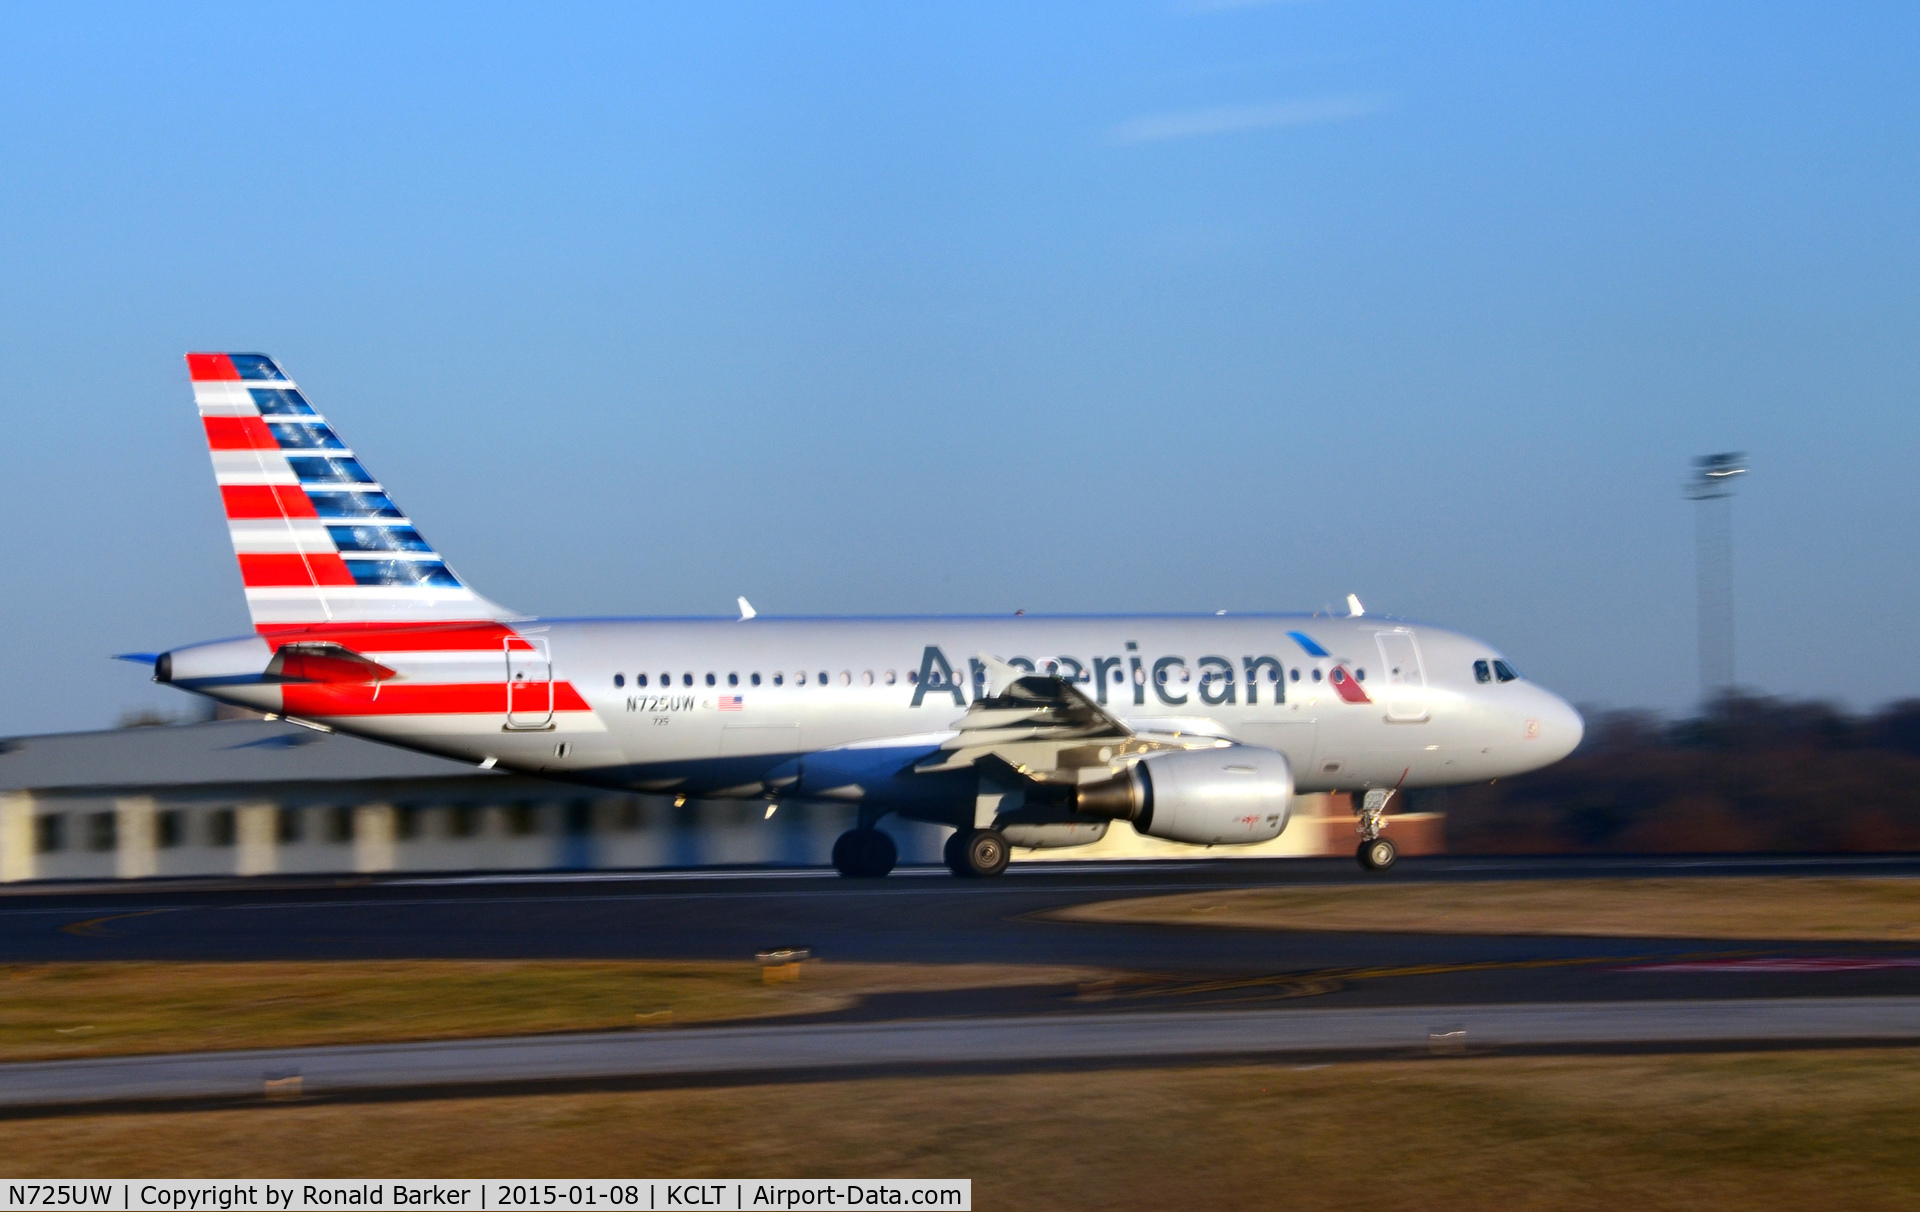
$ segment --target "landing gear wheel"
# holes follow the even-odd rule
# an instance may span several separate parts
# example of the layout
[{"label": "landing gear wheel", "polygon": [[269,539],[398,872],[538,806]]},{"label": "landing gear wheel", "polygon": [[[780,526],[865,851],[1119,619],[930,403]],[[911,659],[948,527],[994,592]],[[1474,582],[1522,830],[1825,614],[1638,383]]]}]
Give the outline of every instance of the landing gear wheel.
[{"label": "landing gear wheel", "polygon": [[975,829],[957,832],[945,847],[945,854],[948,865],[955,875],[963,878],[996,876],[1004,872],[1010,860],[1010,848],[1004,836],[994,829]]},{"label": "landing gear wheel", "polygon": [[1359,845],[1356,856],[1361,868],[1372,871],[1384,871],[1393,865],[1397,857],[1397,850],[1392,842],[1382,837],[1363,842]]},{"label": "landing gear wheel", "polygon": [[832,854],[832,864],[843,878],[882,878],[889,873],[897,861],[897,847],[889,835],[874,828],[857,828],[843,833],[835,842]]}]

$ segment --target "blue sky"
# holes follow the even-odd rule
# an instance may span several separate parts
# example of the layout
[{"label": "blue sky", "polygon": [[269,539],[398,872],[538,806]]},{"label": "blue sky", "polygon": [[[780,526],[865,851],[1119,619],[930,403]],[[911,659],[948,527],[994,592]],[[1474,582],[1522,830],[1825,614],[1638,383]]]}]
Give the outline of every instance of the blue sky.
[{"label": "blue sky", "polygon": [[766,614],[1315,609],[1342,599],[1479,633],[1576,702],[1683,710],[1696,698],[1692,517],[1677,488],[1692,454],[1740,448],[1754,460],[1735,517],[1740,675],[1758,689],[1867,706],[1920,692],[1920,438],[1918,10],[1906,5],[1323,3],[874,6],[195,8],[15,6],[0,45],[0,458],[9,675],[0,682],[0,734],[102,726],[131,706],[184,704],[105,656],[245,631],[247,620],[179,355],[187,349],[260,349],[280,358],[465,577],[498,601],[543,614],[722,614],[744,593]]}]

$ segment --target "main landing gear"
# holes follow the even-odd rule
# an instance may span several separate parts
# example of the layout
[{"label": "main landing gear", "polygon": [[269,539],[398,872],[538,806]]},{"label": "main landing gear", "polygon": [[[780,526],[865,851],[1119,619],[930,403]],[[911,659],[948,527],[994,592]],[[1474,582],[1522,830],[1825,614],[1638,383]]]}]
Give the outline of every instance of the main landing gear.
[{"label": "main landing gear", "polygon": [[960,829],[947,840],[943,851],[946,864],[955,876],[973,878],[997,876],[1004,872],[1010,861],[1010,848],[1004,835],[992,828]]},{"label": "main landing gear", "polygon": [[832,864],[843,878],[873,878],[884,877],[893,869],[898,857],[896,845],[888,834],[869,826],[846,831],[835,842],[832,853]]},{"label": "main landing gear", "polygon": [[1360,819],[1358,829],[1362,838],[1356,852],[1357,861],[1362,868],[1369,871],[1385,871],[1393,865],[1397,857],[1397,849],[1392,842],[1380,836],[1386,824],[1384,819],[1386,806],[1394,792],[1383,788],[1374,788],[1367,792],[1357,812]]}]

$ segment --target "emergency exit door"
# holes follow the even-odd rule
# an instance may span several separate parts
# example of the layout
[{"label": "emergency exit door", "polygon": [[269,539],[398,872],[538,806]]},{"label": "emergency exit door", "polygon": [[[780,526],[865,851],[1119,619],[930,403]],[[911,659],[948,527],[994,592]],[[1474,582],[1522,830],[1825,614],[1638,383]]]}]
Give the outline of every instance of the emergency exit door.
[{"label": "emergency exit door", "polygon": [[1411,631],[1377,632],[1376,640],[1381,656],[1384,675],[1386,715],[1388,720],[1402,722],[1420,722],[1429,716],[1424,675],[1417,641]]},{"label": "emergency exit door", "polygon": [[505,727],[510,730],[538,730],[551,727],[554,713],[552,670],[547,637],[541,636],[510,636],[504,641],[507,685],[507,710]]}]

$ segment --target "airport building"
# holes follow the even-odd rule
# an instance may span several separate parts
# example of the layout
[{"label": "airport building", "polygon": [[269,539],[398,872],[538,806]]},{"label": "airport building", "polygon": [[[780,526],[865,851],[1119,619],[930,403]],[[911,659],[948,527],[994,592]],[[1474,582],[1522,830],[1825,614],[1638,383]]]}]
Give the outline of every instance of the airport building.
[{"label": "airport building", "polygon": [[[689,800],[597,790],[499,772],[340,735],[264,720],[223,721],[0,740],[0,881],[287,874],[661,868],[737,865],[827,866],[834,839],[854,822],[849,804],[784,802],[771,812],[765,800]],[[1358,840],[1347,796],[1303,796],[1285,833],[1268,844],[1200,849],[1140,836],[1121,824],[1092,846],[1016,853],[1016,861],[1349,854]],[[902,863],[938,863],[947,830],[887,816],[880,825],[897,840]],[[1433,812],[1389,816],[1389,836],[1408,855],[1442,850],[1444,819]]]}]

